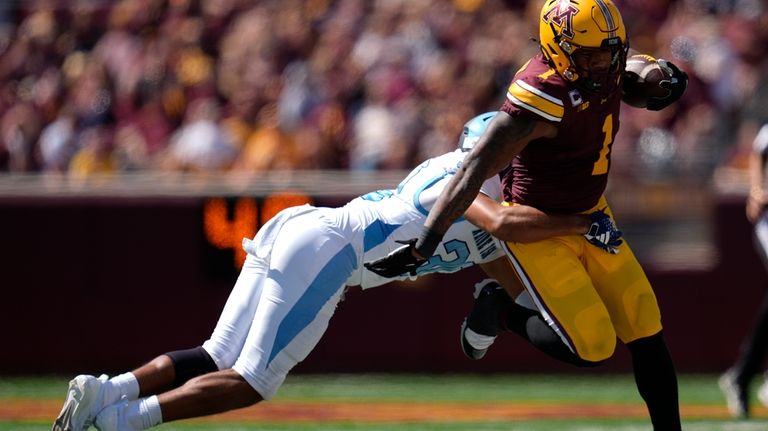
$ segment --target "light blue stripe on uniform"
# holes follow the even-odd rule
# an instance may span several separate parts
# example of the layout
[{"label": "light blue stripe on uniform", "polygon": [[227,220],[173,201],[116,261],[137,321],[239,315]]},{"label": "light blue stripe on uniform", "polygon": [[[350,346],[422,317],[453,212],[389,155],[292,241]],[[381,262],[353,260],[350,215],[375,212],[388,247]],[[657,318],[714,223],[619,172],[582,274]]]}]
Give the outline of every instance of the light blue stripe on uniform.
[{"label": "light blue stripe on uniform", "polygon": [[421,205],[420,198],[421,193],[425,190],[431,187],[437,183],[445,177],[449,173],[445,172],[441,174],[434,177],[425,183],[414,193],[412,201],[415,208],[419,211],[424,215],[428,215],[429,211]]},{"label": "light blue stripe on uniform", "polygon": [[[269,356],[268,363],[293,340],[296,336],[314,320],[321,309],[334,294],[343,287],[347,279],[357,267],[357,257],[353,247],[349,243],[332,258],[328,262],[319,273],[280,324],[276,334],[276,338]],[[298,272],[302,268],[296,268]]]},{"label": "light blue stripe on uniform", "polygon": [[366,227],[364,231],[364,252],[367,252],[384,242],[389,236],[389,235],[402,225],[400,224],[388,224],[378,219]]},{"label": "light blue stripe on uniform", "polygon": [[[434,177],[428,181],[414,193],[412,200],[414,207],[421,213],[426,216],[429,216],[429,212],[422,204],[421,206],[420,196],[422,192],[428,189],[436,184],[444,178],[449,175],[454,175],[454,172],[445,172],[441,174]],[[453,222],[453,224],[460,222],[464,220],[463,215]]]}]

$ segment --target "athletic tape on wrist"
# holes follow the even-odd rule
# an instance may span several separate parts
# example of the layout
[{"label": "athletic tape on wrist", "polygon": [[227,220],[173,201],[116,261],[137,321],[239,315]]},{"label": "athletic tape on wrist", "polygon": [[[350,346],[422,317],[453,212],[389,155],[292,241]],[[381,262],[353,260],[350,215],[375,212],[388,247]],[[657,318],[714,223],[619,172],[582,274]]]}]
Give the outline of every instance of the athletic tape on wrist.
[{"label": "athletic tape on wrist", "polygon": [[421,256],[426,259],[433,255],[437,247],[442,240],[443,234],[438,233],[428,229],[422,231],[422,233],[415,245],[415,249],[417,253]]}]

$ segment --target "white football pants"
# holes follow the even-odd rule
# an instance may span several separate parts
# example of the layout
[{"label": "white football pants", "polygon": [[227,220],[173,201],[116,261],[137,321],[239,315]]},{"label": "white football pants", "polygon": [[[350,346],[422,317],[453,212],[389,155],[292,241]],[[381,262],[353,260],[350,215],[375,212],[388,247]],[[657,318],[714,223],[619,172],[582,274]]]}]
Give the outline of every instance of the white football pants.
[{"label": "white football pants", "polygon": [[273,397],[291,369],[308,355],[323,335],[344,291],[345,282],[358,265],[358,259],[352,246],[324,211],[306,205],[284,210],[262,227],[252,241],[244,240],[244,247],[248,254],[240,275],[227,301],[211,337],[202,345],[221,369],[234,368],[266,400]]}]

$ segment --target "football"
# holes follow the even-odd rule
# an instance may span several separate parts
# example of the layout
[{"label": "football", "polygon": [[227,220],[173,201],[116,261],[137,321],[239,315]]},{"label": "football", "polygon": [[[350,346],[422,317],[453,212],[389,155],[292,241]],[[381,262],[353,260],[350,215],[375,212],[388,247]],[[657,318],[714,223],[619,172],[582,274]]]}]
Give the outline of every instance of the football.
[{"label": "football", "polygon": [[636,108],[646,108],[649,98],[656,97],[664,97],[668,95],[670,90],[663,88],[659,85],[661,81],[669,77],[653,57],[645,55],[633,55],[627,59],[623,80],[622,91],[622,101]]}]

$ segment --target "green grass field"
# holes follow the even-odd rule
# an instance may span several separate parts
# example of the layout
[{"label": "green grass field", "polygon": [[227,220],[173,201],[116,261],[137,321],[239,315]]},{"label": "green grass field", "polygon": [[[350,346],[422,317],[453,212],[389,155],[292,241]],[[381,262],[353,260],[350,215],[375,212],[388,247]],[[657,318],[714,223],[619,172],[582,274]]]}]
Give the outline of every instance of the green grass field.
[{"label": "green grass field", "polygon": [[[574,375],[291,375],[273,401],[230,414],[166,424],[156,429],[167,431],[244,431],[249,430],[274,431],[317,430],[414,431],[418,430],[527,431],[629,431],[652,430],[631,375]],[[63,399],[68,377],[0,378],[0,430],[47,430]],[[729,419],[714,375],[682,375],[680,379],[680,398],[685,431],[768,431],[768,409],[754,405],[754,419],[738,421]],[[315,410],[322,413],[327,407],[329,414],[312,415]],[[258,416],[265,411],[273,412],[266,416]],[[28,415],[19,412],[28,409]]]}]

